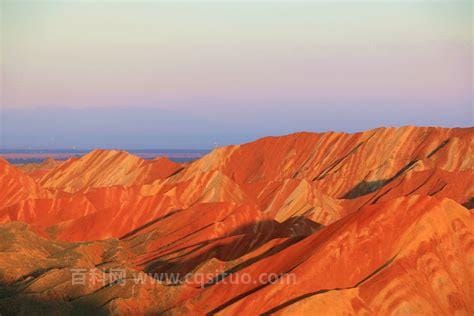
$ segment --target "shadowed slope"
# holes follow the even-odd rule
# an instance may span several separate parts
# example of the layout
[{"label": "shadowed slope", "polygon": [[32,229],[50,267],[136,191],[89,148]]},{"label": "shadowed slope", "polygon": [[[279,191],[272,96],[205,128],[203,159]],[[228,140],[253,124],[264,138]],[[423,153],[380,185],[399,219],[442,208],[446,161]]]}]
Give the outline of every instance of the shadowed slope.
[{"label": "shadowed slope", "polygon": [[[291,239],[296,222],[284,224],[271,223],[237,229],[226,239],[212,241],[198,250],[179,257],[173,260],[162,260],[157,272],[186,272],[188,268],[195,272],[221,271],[219,277],[213,280],[203,279],[204,284],[196,283],[171,284],[167,281],[158,281],[129,268],[128,259],[134,257],[130,251],[142,251],[137,247],[120,246],[117,241],[72,244],[39,238],[17,223],[0,226],[0,262],[2,266],[2,295],[0,306],[1,311],[61,310],[67,312],[87,310],[97,312],[165,312],[172,314],[203,314],[208,313],[239,314],[280,313],[301,314],[319,310],[334,314],[353,313],[388,313],[397,312],[447,314],[472,312],[472,290],[473,276],[468,265],[474,258],[474,235],[470,226],[473,219],[471,213],[451,200],[416,196],[410,198],[401,198],[364,208],[316,232],[307,231],[300,239]],[[97,268],[106,273],[113,266],[121,266],[126,272],[127,282],[112,284],[106,287],[89,283],[85,286],[71,285],[71,268]],[[231,277],[235,280],[245,274],[258,281],[262,273],[280,275],[280,282],[269,281],[230,283],[224,281]],[[250,240],[260,240],[243,253],[237,251],[251,245]],[[147,282],[137,285],[132,280],[138,276]],[[272,232],[277,233],[265,242],[257,236],[271,236]],[[292,278],[284,278],[289,273]]]},{"label": "shadowed slope", "polygon": [[[402,198],[368,207],[339,221],[274,255],[257,262],[237,273],[251,275],[253,280],[263,273],[292,274],[294,283],[279,282],[260,284],[242,284],[237,287],[223,283],[214,285],[188,303],[181,305],[176,312],[186,312],[236,314],[249,313],[256,314],[281,311],[291,311],[296,314],[324,309],[324,304],[332,300],[338,303],[326,308],[332,308],[335,314],[367,312],[384,314],[404,309],[416,314],[426,310],[436,314],[451,314],[457,310],[467,312],[473,305],[472,287],[473,277],[468,264],[474,259],[474,235],[469,226],[473,221],[472,214],[453,201],[414,196],[410,199]],[[432,305],[432,299],[438,303]]]}]

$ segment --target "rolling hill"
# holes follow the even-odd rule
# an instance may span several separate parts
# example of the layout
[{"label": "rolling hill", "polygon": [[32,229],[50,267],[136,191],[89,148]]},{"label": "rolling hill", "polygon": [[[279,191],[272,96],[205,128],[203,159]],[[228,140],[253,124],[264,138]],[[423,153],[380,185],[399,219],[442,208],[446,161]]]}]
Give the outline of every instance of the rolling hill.
[{"label": "rolling hill", "polygon": [[[62,162],[48,161],[40,165],[16,167],[0,158],[0,313],[92,312],[110,314],[162,313],[172,315],[197,314],[323,314],[327,315],[368,314],[395,314],[468,315],[474,313],[474,225],[472,212],[474,192],[474,128],[407,127],[381,128],[353,134],[332,132],[324,133],[300,133],[260,139],[249,143],[218,148],[191,163],[176,163],[162,157],[147,161],[124,151],[95,150],[83,156]],[[87,274],[87,283],[73,284],[78,270]],[[100,276],[100,280],[91,280],[91,275]]]}]

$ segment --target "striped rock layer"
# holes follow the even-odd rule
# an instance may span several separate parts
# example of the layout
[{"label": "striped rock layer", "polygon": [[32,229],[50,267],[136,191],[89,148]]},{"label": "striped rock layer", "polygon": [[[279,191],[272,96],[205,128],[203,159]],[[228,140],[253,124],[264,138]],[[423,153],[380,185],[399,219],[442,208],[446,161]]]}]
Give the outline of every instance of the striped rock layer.
[{"label": "striped rock layer", "polygon": [[[90,312],[113,314],[221,314],[225,315],[270,314],[383,315],[387,314],[470,315],[474,314],[474,226],[472,209],[474,205],[474,128],[401,127],[376,129],[358,133],[299,133],[277,137],[268,137],[249,143],[218,148],[196,161],[180,164],[164,158],[145,160],[123,151],[95,150],[81,157],[61,162],[49,160],[42,164],[15,167],[0,158],[0,313],[54,313]],[[125,273],[121,281],[94,282],[78,285],[71,282],[74,269],[88,269],[110,277],[117,268]]]}]

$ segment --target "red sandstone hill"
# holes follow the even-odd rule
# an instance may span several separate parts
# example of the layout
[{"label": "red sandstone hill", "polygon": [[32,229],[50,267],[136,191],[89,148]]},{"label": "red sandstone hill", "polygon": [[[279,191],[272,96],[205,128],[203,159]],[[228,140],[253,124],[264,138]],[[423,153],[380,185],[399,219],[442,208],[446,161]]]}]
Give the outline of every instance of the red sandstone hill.
[{"label": "red sandstone hill", "polygon": [[[338,133],[300,133],[277,137],[269,137],[245,144],[219,148],[192,163],[178,164],[163,158],[145,160],[122,151],[96,150],[80,158],[19,169],[0,159],[0,237],[0,313],[79,312],[195,314],[392,314],[473,314],[474,225],[472,212],[474,191],[474,128],[447,129],[424,127],[398,128],[382,128],[354,134]],[[126,271],[126,279],[106,286],[97,284],[73,285],[71,268],[95,269],[108,276],[117,267]],[[153,276],[214,276],[194,282],[157,279]],[[269,275],[277,279],[262,279],[262,275]],[[131,282],[137,278],[145,282]]]},{"label": "red sandstone hill", "polygon": [[154,160],[148,161],[123,151],[109,150],[95,150],[80,158],[71,158],[64,163],[54,168],[42,177],[39,182],[43,187],[60,189],[67,192],[75,192],[91,188],[100,187],[105,187],[117,185],[129,186],[146,184],[158,179],[171,175],[179,169],[180,165],[171,161],[166,158],[158,158]]}]

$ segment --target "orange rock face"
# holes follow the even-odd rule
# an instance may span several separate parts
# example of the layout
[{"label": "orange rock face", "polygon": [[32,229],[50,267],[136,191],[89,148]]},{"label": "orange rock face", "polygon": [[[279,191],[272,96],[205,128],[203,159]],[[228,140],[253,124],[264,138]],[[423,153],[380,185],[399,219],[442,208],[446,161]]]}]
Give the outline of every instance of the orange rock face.
[{"label": "orange rock face", "polygon": [[43,161],[44,162],[38,163],[31,163],[20,165],[18,168],[28,175],[36,180],[40,179],[47,173],[52,169],[60,164],[60,162],[52,158],[48,158]]},{"label": "orange rock face", "polygon": [[59,189],[68,192],[75,192],[92,188],[113,186],[120,185],[124,186],[143,185],[168,176],[180,169],[180,165],[172,162],[165,158],[160,158],[150,161],[146,161],[136,156],[127,153],[123,151],[109,150],[95,150],[79,159],[72,158],[44,175],[39,182],[43,187]]},{"label": "orange rock face", "polygon": [[[472,315],[474,311],[474,225],[472,212],[474,191],[474,128],[450,129],[422,127],[382,128],[354,134],[338,133],[300,133],[278,137],[268,137],[250,143],[219,148],[192,163],[178,164],[163,158],[145,160],[122,151],[95,150],[85,156],[62,162],[50,161],[16,168],[0,158],[0,313],[89,313],[136,314],[159,313],[178,315],[196,314],[251,315],[255,314],[400,315]],[[78,275],[85,279],[78,284]]]}]

